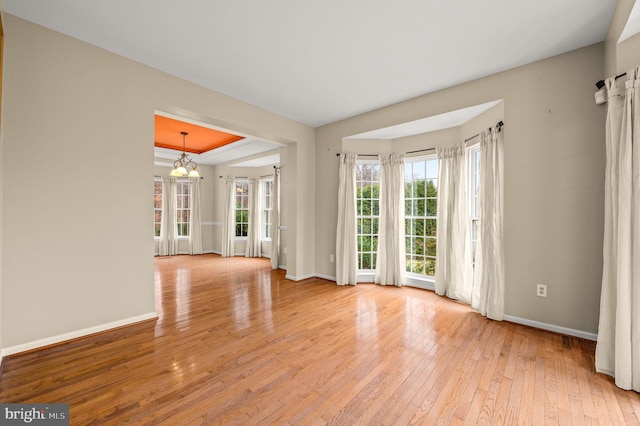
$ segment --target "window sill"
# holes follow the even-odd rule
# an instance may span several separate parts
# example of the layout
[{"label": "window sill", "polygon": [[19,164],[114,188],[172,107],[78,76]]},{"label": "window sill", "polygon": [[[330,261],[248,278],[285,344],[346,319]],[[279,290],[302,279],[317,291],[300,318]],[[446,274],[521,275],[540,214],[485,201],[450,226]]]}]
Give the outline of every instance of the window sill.
[{"label": "window sill", "polygon": [[[407,273],[407,286],[430,290],[435,290],[435,284],[434,277],[426,276],[418,274],[412,273]],[[370,283],[374,282],[375,278],[375,270],[358,270],[357,283]]]},{"label": "window sill", "polygon": [[357,282],[360,283],[360,282],[365,283],[373,283],[375,279],[375,270],[358,270]]},{"label": "window sill", "polygon": [[[189,236],[178,236],[177,240],[188,240],[189,238]],[[154,236],[154,240],[156,241],[160,241],[160,237],[158,236]]]},{"label": "window sill", "polygon": [[413,287],[431,290],[435,290],[435,282],[434,277],[427,276],[413,273],[407,273],[407,285]]}]

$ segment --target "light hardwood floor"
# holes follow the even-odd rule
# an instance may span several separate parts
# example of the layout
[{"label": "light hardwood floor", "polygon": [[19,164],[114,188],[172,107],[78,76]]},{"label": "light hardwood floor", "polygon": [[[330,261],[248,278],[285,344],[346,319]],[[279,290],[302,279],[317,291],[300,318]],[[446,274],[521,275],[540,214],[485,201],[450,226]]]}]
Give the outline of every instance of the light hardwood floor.
[{"label": "light hardwood floor", "polygon": [[505,322],[488,321],[465,306],[424,290],[366,285],[340,287],[319,278],[296,282],[286,280],[282,271],[272,272],[265,259],[223,258],[213,255],[155,258],[156,304],[159,319],[7,358],[0,383],[0,402],[69,403],[71,425],[98,424],[188,425],[193,424],[332,424],[340,425],[469,424],[566,424],[640,425],[640,394],[615,388],[611,378],[594,372],[595,343]]}]

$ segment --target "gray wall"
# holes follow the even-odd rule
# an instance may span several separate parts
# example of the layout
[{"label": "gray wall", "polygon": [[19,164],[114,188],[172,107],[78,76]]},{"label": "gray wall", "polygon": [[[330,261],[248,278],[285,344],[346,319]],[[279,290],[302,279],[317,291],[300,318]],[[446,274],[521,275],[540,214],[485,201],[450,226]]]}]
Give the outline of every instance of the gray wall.
[{"label": "gray wall", "polygon": [[[282,183],[287,193],[283,207],[288,274],[297,279],[317,273],[334,277],[336,266],[328,261],[335,248],[337,173],[336,153],[342,149],[343,137],[498,99],[504,99],[506,182],[505,228],[507,255],[506,313],[514,316],[596,333],[602,257],[604,146],[604,107],[593,105],[593,82],[640,64],[640,34],[620,44],[616,43],[635,1],[619,0],[604,46],[597,45],[447,89],[315,129],[192,84],[9,15],[4,16],[5,43],[3,115],[0,139],[1,189],[0,348],[6,348],[38,342],[153,313],[153,237],[150,212],[153,169],[153,116],[155,109],[250,135],[287,144],[287,171]],[[534,296],[535,282],[549,284],[549,297],[543,300]],[[26,162],[30,174],[21,175],[19,169]],[[69,162],[74,166],[66,169],[60,166]]]},{"label": "gray wall", "polygon": [[[289,166],[293,172],[289,187],[288,273],[295,277],[313,273],[313,244],[299,244],[313,240],[315,165],[313,160],[315,133],[313,128],[158,71],[85,43],[5,14],[4,104],[3,115],[4,183],[1,324],[1,348],[26,348],[152,315],[154,310],[152,199],[154,112],[161,111],[224,128],[237,133],[289,145]],[[28,166],[29,174],[22,174],[22,166]]]},{"label": "gray wall", "polygon": [[[335,241],[338,162],[334,153],[341,151],[344,137],[495,100],[504,100],[505,185],[506,313],[512,316],[591,333],[597,332],[602,258],[604,155],[604,108],[593,103],[593,85],[604,73],[603,44],[598,44],[390,106],[317,129],[316,155],[317,171],[316,271],[322,275],[335,276],[335,265],[328,261],[329,255],[335,253]],[[548,299],[535,297],[535,283],[548,284]]]}]

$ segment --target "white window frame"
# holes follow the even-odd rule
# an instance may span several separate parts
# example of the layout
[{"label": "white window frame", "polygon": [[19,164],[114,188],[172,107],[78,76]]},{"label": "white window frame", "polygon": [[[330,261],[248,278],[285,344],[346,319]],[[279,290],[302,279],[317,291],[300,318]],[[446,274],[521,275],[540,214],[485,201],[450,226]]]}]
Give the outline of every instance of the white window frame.
[{"label": "white window frame", "polygon": [[260,180],[260,185],[262,186],[261,197],[261,214],[262,218],[261,223],[261,239],[264,241],[271,241],[272,223],[273,193],[273,178],[265,178]]},{"label": "white window frame", "polygon": [[[162,202],[163,198],[162,183],[162,179],[159,177],[154,177],[154,239],[159,240],[160,236],[160,231],[162,215]],[[159,207],[156,207],[156,197],[159,197]],[[157,193],[156,188],[160,187]],[[156,228],[158,233],[156,234]]]},{"label": "white window frame", "polygon": [[[176,217],[178,233],[178,239],[189,239],[189,221],[191,212],[190,209],[190,183],[188,179],[177,179],[176,186]],[[159,240],[160,236],[155,234],[156,225],[160,230],[162,215],[162,202],[164,195],[162,188],[162,178],[154,176],[154,239]],[[181,228],[180,224],[185,224],[187,232],[185,235],[180,235]],[[187,187],[187,194],[179,193],[178,185],[181,189],[185,184]],[[160,207],[156,207],[155,200],[156,196],[160,196]],[[186,222],[178,220],[183,216],[182,212],[186,212]],[[159,182],[159,192],[156,194],[156,186]],[[155,221],[157,216],[161,221]],[[186,197],[186,203],[183,202]]]},{"label": "white window frame", "polygon": [[[413,185],[411,190],[412,192],[410,197],[406,197],[406,186],[409,181],[413,182],[413,172],[411,181],[407,179],[407,164],[422,162],[425,164],[425,170],[424,181],[427,186],[429,181],[434,181],[437,190],[438,185],[438,172],[439,162],[435,154],[423,155],[409,158],[405,158],[405,231],[409,228],[407,220],[419,221],[423,221],[423,233],[426,231],[427,225],[433,223],[437,231],[437,199],[437,195],[428,198],[426,192],[424,197],[415,197],[413,191]],[[421,257],[425,265],[425,270],[428,258],[435,268],[436,256],[435,247],[437,243],[437,235],[424,235],[420,236],[411,234],[407,231],[405,236],[406,244],[406,258],[407,266],[412,265],[410,256],[414,258]],[[407,276],[408,284],[416,287],[434,289],[434,276],[407,270]],[[423,254],[413,254],[411,248],[417,245],[418,238],[422,239]],[[435,174],[428,172],[429,168],[427,163],[435,161],[437,167]],[[415,210],[419,208],[421,201],[424,201],[423,215],[416,214]],[[430,209],[432,214],[428,214]]]},{"label": "white window frame", "polygon": [[[190,183],[188,179],[178,179],[176,183],[176,221],[178,232],[178,239],[189,239],[190,231],[189,227],[191,210],[190,212]],[[186,233],[182,232],[186,228]],[[186,193],[184,192],[186,188]]]},{"label": "white window frame", "polygon": [[[240,241],[248,239],[248,233],[249,201],[249,179],[234,179],[234,195],[235,199],[234,216],[234,239]],[[242,235],[238,236],[237,233],[238,225],[242,225],[246,224],[247,235]],[[247,222],[242,221],[238,222],[238,212],[243,212],[241,211],[246,211]],[[241,184],[246,185],[246,195],[244,194],[240,195],[238,189]],[[243,206],[243,201],[240,201],[240,207],[238,204],[239,196],[243,198],[239,199],[246,201],[246,206]]]},{"label": "white window frame", "polygon": [[[359,159],[355,162],[357,167],[364,165],[374,165],[378,167],[378,180],[364,180],[356,178],[356,185],[358,188],[361,183],[371,183],[378,182],[378,187],[377,196],[372,194],[371,198],[362,199],[358,197],[356,189],[356,218],[357,228],[356,230],[358,242],[358,269],[359,281],[372,281],[375,273],[376,253],[377,249],[379,217],[379,204],[380,190],[379,186],[380,168],[380,163],[378,159],[373,160]],[[367,237],[371,238],[370,250],[364,252],[360,251],[364,240]],[[361,233],[363,226],[365,220],[370,220],[370,226],[371,232],[366,234]],[[370,215],[363,215],[363,206],[366,200],[370,200]],[[372,268],[360,268],[364,265],[363,260],[366,254],[370,255],[368,264]]]}]

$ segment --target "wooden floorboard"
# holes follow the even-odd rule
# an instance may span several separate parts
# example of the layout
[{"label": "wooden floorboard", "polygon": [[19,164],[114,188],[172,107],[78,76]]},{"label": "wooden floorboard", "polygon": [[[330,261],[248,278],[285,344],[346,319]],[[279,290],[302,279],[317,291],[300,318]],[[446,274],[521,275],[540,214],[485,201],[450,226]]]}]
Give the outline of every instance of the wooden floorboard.
[{"label": "wooden floorboard", "polygon": [[0,401],[6,403],[69,403],[71,425],[108,424],[189,425],[212,424],[348,425],[461,424],[561,424],[640,425],[640,394],[618,389],[610,377],[594,372],[595,343],[511,323],[491,321],[471,311],[467,306],[419,289],[364,285],[341,287],[320,278],[294,282],[284,278],[284,271],[271,271],[267,259],[224,258],[214,255],[155,258],[155,272],[157,321],[148,321],[46,348],[4,358],[0,379]]}]

